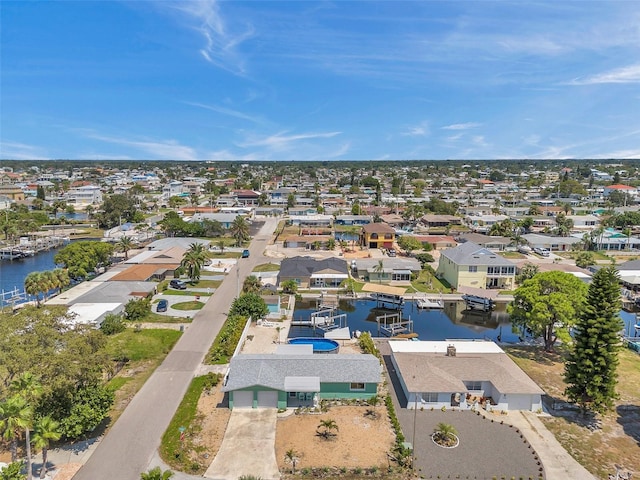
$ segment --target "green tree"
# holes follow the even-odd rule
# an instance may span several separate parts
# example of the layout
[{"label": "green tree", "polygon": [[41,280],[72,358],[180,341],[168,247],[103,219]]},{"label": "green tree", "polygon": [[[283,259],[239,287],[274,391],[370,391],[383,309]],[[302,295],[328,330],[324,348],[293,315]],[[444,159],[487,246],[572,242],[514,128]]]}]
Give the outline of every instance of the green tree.
[{"label": "green tree", "polygon": [[321,420],[316,430],[317,434],[325,439],[327,439],[336,434],[333,433],[334,429],[337,433],[339,430],[338,426],[335,420],[331,419],[327,419],[325,420]]},{"label": "green tree", "polygon": [[519,285],[523,284],[526,280],[533,278],[539,271],[538,265],[533,264],[529,263],[525,263],[520,269],[515,279],[517,284]]},{"label": "green tree", "polygon": [[99,384],[83,387],[72,393],[66,402],[62,402],[55,406],[59,408],[57,418],[63,417],[60,420],[60,431],[63,436],[69,439],[74,439],[79,437],[85,433],[93,430],[99,426],[103,420],[107,418],[114,401],[114,392],[106,386]]},{"label": "green tree", "polygon": [[269,312],[268,308],[264,299],[255,293],[244,293],[233,301],[229,313],[230,316],[234,316],[238,315],[247,318],[251,317],[252,321],[256,321],[266,316]]},{"label": "green tree", "polygon": [[22,480],[26,479],[26,475],[21,473],[24,465],[23,462],[13,462],[0,470],[0,480]]},{"label": "green tree", "polygon": [[514,328],[529,330],[534,337],[542,337],[544,341],[544,347],[546,351],[552,351],[557,338],[567,342],[570,338],[569,330],[575,323],[577,315],[581,312],[585,299],[587,288],[586,284],[576,277],[570,274],[558,271],[550,271],[536,274],[533,278],[526,280],[514,293],[514,301],[509,305],[508,310]]},{"label": "green tree", "polygon": [[434,430],[434,440],[441,445],[449,446],[455,444],[456,440],[457,433],[458,433],[453,425],[445,423],[438,423],[437,427]]},{"label": "green tree", "polygon": [[121,332],[125,330],[126,326],[121,315],[117,315],[111,313],[106,315],[104,319],[100,325],[100,330],[106,335],[113,335]]},{"label": "green tree", "polygon": [[140,299],[130,299],[125,306],[125,318],[129,321],[134,322],[139,321],[145,318],[151,311],[151,304],[149,298],[142,298]]},{"label": "green tree", "polygon": [[42,450],[42,457],[43,461],[39,477],[40,479],[44,479],[47,471],[47,460],[48,450],[51,442],[59,440],[61,438],[61,434],[59,430],[59,423],[47,416],[45,416],[37,419],[34,424],[33,439],[34,448]]},{"label": "green tree", "polygon": [[621,347],[621,339],[619,333],[623,327],[619,312],[621,307],[618,275],[614,267],[608,266],[602,268],[595,273],[589,287],[585,306],[574,328],[574,345],[565,365],[565,381],[567,385],[565,392],[569,399],[579,405],[583,413],[589,410],[602,413],[613,408],[613,402],[617,397],[616,390],[617,378],[618,354]]},{"label": "green tree", "polygon": [[99,227],[107,229],[129,222],[134,222],[143,219],[142,214],[137,207],[134,196],[126,194],[114,194],[105,198],[100,213],[96,215]]},{"label": "green tree", "polygon": [[[38,401],[42,394],[43,389],[38,379],[31,372],[24,372],[13,380],[10,385],[9,391],[15,395],[24,399],[27,403],[32,415]],[[27,470],[27,479],[31,480],[32,476],[31,457],[31,444],[30,431],[33,421],[33,415],[28,420],[24,427],[25,437],[25,446]]]},{"label": "green tree", "polygon": [[290,464],[291,464],[292,468],[292,474],[296,474],[295,473],[296,466],[299,460],[299,453],[295,450],[292,448],[288,450],[287,450],[285,454],[285,461]]},{"label": "green tree", "polygon": [[205,245],[201,243],[194,243],[196,242],[190,244],[189,248],[185,253],[181,262],[181,267],[186,270],[188,276],[193,284],[200,280],[201,273],[201,269],[207,260]]},{"label": "green tree", "polygon": [[43,293],[43,281],[42,272],[30,272],[25,278],[24,283],[24,287],[27,294],[35,296],[37,306],[40,306],[40,294]]},{"label": "green tree", "polygon": [[249,240],[249,226],[245,218],[239,215],[235,218],[230,227],[230,231],[232,236],[235,240],[236,246],[241,246],[245,241]]},{"label": "green tree", "polygon": [[577,267],[583,268],[587,268],[588,266],[595,265],[596,261],[593,253],[588,251],[584,251],[577,254],[575,259]]},{"label": "green tree", "polygon": [[402,235],[397,241],[398,246],[402,249],[409,255],[413,250],[418,250],[423,248],[422,242],[419,241],[416,237],[408,235]]},{"label": "green tree", "polygon": [[435,261],[432,255],[428,253],[420,253],[415,255],[415,258],[421,263],[421,267],[424,269],[427,264]]},{"label": "green tree", "polygon": [[382,278],[384,271],[384,263],[382,259],[380,259],[376,265],[375,265],[373,271],[377,274],[379,282],[380,283],[382,283]]},{"label": "green tree", "polygon": [[126,236],[122,236],[115,246],[116,250],[119,251],[123,252],[125,256],[125,260],[128,260],[128,253],[133,247],[133,242],[131,238],[131,237]]},{"label": "green tree", "polygon": [[88,276],[95,273],[98,268],[109,265],[114,250],[114,246],[105,242],[82,241],[69,244],[58,252],[54,257],[55,264],[63,265],[67,270],[69,277],[76,280],[83,280]]},{"label": "green tree", "polygon": [[281,285],[283,293],[291,294],[295,294],[297,292],[298,286],[295,280],[286,280],[281,283]]},{"label": "green tree", "polygon": [[11,459],[14,463],[17,459],[18,440],[21,436],[22,432],[29,428],[32,420],[33,412],[32,408],[24,397],[16,394],[9,397],[0,404],[0,432],[3,438],[10,442]]},{"label": "green tree", "polygon": [[243,293],[259,293],[262,288],[262,285],[259,278],[254,275],[249,275],[244,280],[242,289]]},{"label": "green tree", "polygon": [[156,467],[152,469],[145,473],[141,473],[140,478],[142,480],[168,480],[173,477],[174,473],[170,470],[162,471],[160,467]]}]

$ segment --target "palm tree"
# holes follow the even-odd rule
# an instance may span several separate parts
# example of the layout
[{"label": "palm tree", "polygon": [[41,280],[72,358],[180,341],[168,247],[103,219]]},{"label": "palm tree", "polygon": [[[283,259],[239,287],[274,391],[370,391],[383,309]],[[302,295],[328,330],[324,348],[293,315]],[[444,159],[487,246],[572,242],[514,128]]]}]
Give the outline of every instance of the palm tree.
[{"label": "palm tree", "polygon": [[175,474],[171,470],[167,470],[163,472],[160,467],[156,467],[145,473],[141,473],[140,478],[142,480],[169,480]]},{"label": "palm tree", "polygon": [[60,293],[63,288],[67,287],[70,283],[70,279],[67,270],[60,268],[52,271],[57,279],[57,285],[58,293]]},{"label": "palm tree", "polygon": [[41,287],[43,283],[42,276],[42,272],[30,272],[25,278],[24,283],[24,287],[27,294],[35,296],[37,306],[40,307],[40,297],[39,295],[42,291]]},{"label": "palm tree", "polygon": [[[15,395],[24,398],[32,413],[36,403],[42,394],[42,386],[38,378],[30,372],[24,372],[13,380],[9,387],[9,391]],[[26,452],[27,462],[27,479],[31,480],[32,476],[31,459],[31,449],[30,430],[33,419],[30,417],[24,427],[25,433]]]},{"label": "palm tree", "polygon": [[220,250],[220,253],[223,254],[225,249],[226,245],[224,240],[220,240],[217,242],[217,246]]},{"label": "palm tree", "polygon": [[123,236],[116,244],[116,249],[123,252],[125,256],[125,260],[128,260],[128,251],[130,251],[133,247],[133,243],[131,237],[125,236]]},{"label": "palm tree", "polygon": [[[331,419],[321,420],[317,428],[317,433],[324,438],[327,439],[332,435],[332,430],[339,431],[338,426],[335,421]],[[321,431],[318,429],[324,429]]]},{"label": "palm tree", "polygon": [[379,283],[382,283],[382,277],[384,270],[384,263],[382,259],[380,259],[377,264],[374,268],[374,272],[378,273],[378,277]]},{"label": "palm tree", "polygon": [[262,285],[259,279],[255,275],[251,275],[246,277],[243,283],[242,289],[243,293],[257,293],[262,289]]},{"label": "palm tree", "polygon": [[189,248],[185,253],[181,262],[181,267],[185,269],[192,283],[196,283],[200,278],[201,269],[207,259],[204,243],[191,243]]},{"label": "palm tree", "polygon": [[628,251],[630,248],[630,241],[632,234],[632,229],[628,227],[624,229],[623,228],[622,233],[627,237],[626,248]]},{"label": "palm tree", "polygon": [[231,224],[230,229],[232,236],[236,242],[236,246],[241,246],[245,241],[249,239],[249,226],[244,217],[238,215]]},{"label": "palm tree", "polygon": [[32,410],[25,398],[20,395],[13,395],[0,404],[0,430],[2,437],[10,442],[11,459],[14,463],[17,458],[18,439],[21,431],[27,429],[31,423],[32,415]]},{"label": "palm tree", "polygon": [[455,428],[450,424],[443,423],[439,423],[434,431],[434,440],[438,443],[442,445],[449,446],[455,443],[457,436],[457,432]]},{"label": "palm tree", "polygon": [[297,464],[299,460],[299,455],[297,451],[296,452],[293,448],[288,450],[287,450],[285,454],[285,460],[286,462],[291,464],[292,466],[292,474],[295,474],[295,469]]},{"label": "palm tree", "polygon": [[36,449],[41,449],[43,462],[40,472],[39,478],[44,479],[47,471],[47,455],[50,442],[59,440],[61,436],[59,429],[59,423],[47,416],[37,419],[33,427],[33,444]]}]

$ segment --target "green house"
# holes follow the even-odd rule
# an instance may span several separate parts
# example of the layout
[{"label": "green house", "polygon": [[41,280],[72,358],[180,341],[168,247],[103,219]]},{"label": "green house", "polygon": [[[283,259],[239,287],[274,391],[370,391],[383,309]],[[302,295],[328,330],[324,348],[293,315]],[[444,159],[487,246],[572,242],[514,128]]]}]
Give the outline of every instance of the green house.
[{"label": "green house", "polygon": [[261,354],[259,355],[237,355],[231,361],[223,391],[229,392],[229,408],[280,408],[314,406],[322,399],[368,399],[377,395],[377,388],[381,378],[381,363],[375,356],[367,354]]}]

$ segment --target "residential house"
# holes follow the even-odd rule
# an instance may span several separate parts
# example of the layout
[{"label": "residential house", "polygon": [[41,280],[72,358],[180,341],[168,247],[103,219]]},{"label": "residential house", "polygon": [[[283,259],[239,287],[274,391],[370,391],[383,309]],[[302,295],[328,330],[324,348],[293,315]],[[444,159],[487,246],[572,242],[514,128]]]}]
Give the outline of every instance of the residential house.
[{"label": "residential house", "polygon": [[313,407],[318,405],[319,401],[325,399],[368,399],[377,395],[377,389],[381,376],[380,360],[370,354],[277,354],[242,354],[234,356],[231,360],[228,373],[222,390],[229,393],[229,408],[276,408],[280,409],[303,406]]},{"label": "residential house", "polygon": [[491,250],[502,251],[506,250],[513,242],[512,238],[500,236],[491,236],[479,233],[470,232],[466,233],[463,233],[456,237],[457,241],[463,243],[468,242],[472,242],[483,247]]},{"label": "residential house", "polygon": [[349,226],[354,225],[363,225],[371,223],[373,221],[373,217],[368,215],[338,215],[335,220],[334,224],[339,225]]},{"label": "residential house", "polygon": [[103,200],[103,196],[100,187],[92,185],[86,185],[88,186],[83,186],[69,190],[66,196],[67,202],[76,206],[84,206],[101,204]]},{"label": "residential house", "polygon": [[293,280],[301,288],[338,288],[343,281],[349,278],[347,264],[343,259],[332,257],[318,260],[307,256],[302,257],[296,257],[286,258],[282,260],[278,279],[280,286],[284,281]]},{"label": "residential house", "polygon": [[413,237],[420,241],[423,245],[429,243],[436,250],[441,250],[457,246],[457,242],[452,236],[444,235],[413,235]]},{"label": "residential house", "polygon": [[369,248],[393,248],[395,239],[395,229],[384,223],[372,223],[363,226],[361,235],[362,237],[362,243]]},{"label": "residential house", "polygon": [[[352,274],[362,280],[370,282],[401,282],[406,283],[411,281],[411,274],[418,274],[421,270],[421,264],[416,258],[392,257],[385,257],[381,259],[370,258],[354,259],[351,263]],[[378,267],[382,261],[382,270]]]},{"label": "residential house", "polygon": [[462,218],[451,215],[446,215],[426,214],[420,218],[419,222],[429,228],[444,228],[449,227],[453,225],[462,225]]},{"label": "residential house", "polygon": [[437,270],[437,274],[440,278],[444,278],[453,288],[460,290],[461,287],[467,287],[485,289],[513,289],[515,284],[515,264],[492,251],[472,242],[466,242],[454,248],[442,251]]},{"label": "residential house", "polygon": [[552,251],[570,251],[574,246],[582,241],[582,233],[575,236],[563,237],[531,233],[530,233],[528,234],[522,235],[522,238],[527,241],[528,245],[534,248],[543,248]]},{"label": "residential house", "polygon": [[232,192],[235,196],[238,204],[248,206],[258,206],[259,202],[260,193],[252,190],[243,189],[239,190],[234,190]]},{"label": "residential house", "polygon": [[496,343],[485,341],[417,341],[413,342],[389,342],[391,349],[391,360],[396,371],[407,401],[407,408],[430,408],[443,409],[456,408],[462,410],[481,409],[498,412],[516,410],[531,411],[535,412],[542,408],[542,396],[545,392],[523,372]]},{"label": "residential house", "polygon": [[612,192],[616,191],[622,193],[624,193],[632,197],[637,197],[639,192],[637,188],[631,186],[620,184],[613,185],[609,185],[604,188],[604,195],[605,197],[609,196]]}]

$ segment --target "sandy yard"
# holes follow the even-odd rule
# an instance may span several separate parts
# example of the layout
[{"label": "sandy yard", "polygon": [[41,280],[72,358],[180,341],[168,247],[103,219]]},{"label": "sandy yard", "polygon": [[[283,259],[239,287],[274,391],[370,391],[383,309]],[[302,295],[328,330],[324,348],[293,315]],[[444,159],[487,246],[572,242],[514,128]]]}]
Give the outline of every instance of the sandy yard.
[{"label": "sandy yard", "polygon": [[203,394],[200,398],[198,404],[198,420],[201,426],[201,430],[193,440],[193,444],[196,448],[203,447],[203,451],[200,455],[199,461],[206,467],[210,465],[218,451],[222,442],[231,412],[224,400],[224,394],[221,390],[223,383],[219,383],[209,394]]},{"label": "sandy yard", "polygon": [[[377,416],[373,418],[364,414],[372,407],[356,406],[342,406],[330,407],[328,413],[291,415],[278,419],[276,437],[276,459],[282,472],[292,468],[285,460],[285,453],[292,448],[299,456],[298,468],[328,467],[367,468],[375,466],[387,468],[388,464],[388,456],[395,439],[384,405],[380,405],[375,408]],[[315,433],[321,420],[335,420],[339,430],[333,438],[326,440]]]}]

